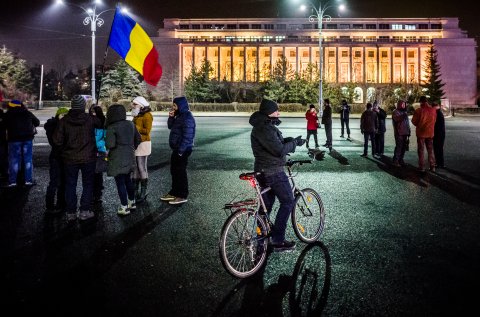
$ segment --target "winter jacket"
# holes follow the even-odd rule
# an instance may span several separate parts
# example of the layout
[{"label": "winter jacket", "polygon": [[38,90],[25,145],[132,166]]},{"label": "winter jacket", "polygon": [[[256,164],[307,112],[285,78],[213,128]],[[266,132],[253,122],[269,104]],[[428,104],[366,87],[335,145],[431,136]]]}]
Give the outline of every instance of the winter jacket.
[{"label": "winter jacket", "polygon": [[126,109],[121,105],[112,105],[107,109],[106,128],[106,147],[108,150],[108,162],[107,175],[114,177],[121,174],[128,174],[134,170],[135,166],[135,150],[141,140],[140,135],[132,122],[126,120]]},{"label": "winter jacket", "polygon": [[188,103],[180,105],[174,117],[169,117],[167,123],[168,127],[170,130],[169,140],[169,144],[172,150],[177,150],[179,154],[183,154],[184,152],[193,148],[194,144],[195,133],[196,125],[195,120],[192,114],[189,109]]},{"label": "winter jacket", "polygon": [[436,113],[437,115],[434,127],[434,138],[437,139],[444,139],[445,137],[445,119],[443,114],[441,110],[439,109],[437,109]]},{"label": "winter jacket", "polygon": [[318,127],[318,117],[316,112],[311,112],[313,111],[308,110],[305,115],[307,122],[307,130],[312,130],[316,131]]},{"label": "winter jacket", "polygon": [[379,108],[377,113],[376,111],[378,123],[378,128],[377,133],[385,133],[386,131],[386,119],[387,115],[385,111],[383,109]]},{"label": "winter jacket", "polygon": [[101,128],[101,120],[81,110],[72,109],[58,122],[58,126],[53,135],[53,143],[57,146],[61,147],[61,155],[65,164],[82,164],[91,162],[96,160],[96,153],[97,151],[95,139],[95,128]]},{"label": "winter jacket", "polygon": [[39,119],[32,113],[25,108],[20,106],[18,107],[9,107],[4,117],[4,122],[6,130],[6,137],[8,142],[21,142],[26,141],[33,140],[35,133],[35,127],[39,127],[40,123]]},{"label": "winter jacket", "polygon": [[100,129],[96,128],[95,131],[95,138],[97,150],[97,152],[101,152],[105,153],[107,150],[106,151],[105,141],[106,133],[106,129]]},{"label": "winter jacket", "polygon": [[422,103],[420,108],[416,109],[414,113],[412,118],[412,122],[416,127],[416,134],[417,138],[433,138],[434,134],[434,127],[436,119],[437,114],[435,109],[431,107],[426,103]]},{"label": "winter jacket", "polygon": [[52,118],[48,119],[44,125],[44,130],[45,128],[47,138],[49,143],[52,148],[51,152],[56,158],[60,158],[61,154],[61,147],[54,144],[53,137],[55,131],[59,123],[60,118],[56,117],[50,117]]},{"label": "winter jacket", "polygon": [[330,105],[326,105],[324,110],[323,113],[321,123],[324,124],[332,124],[332,111]]},{"label": "winter jacket", "polygon": [[141,140],[142,142],[147,141],[151,141],[150,133],[152,128],[153,118],[152,114],[151,113],[151,109],[148,107],[144,107],[138,115],[133,118],[133,121],[137,129],[141,136]]},{"label": "winter jacket", "polygon": [[349,120],[349,115],[351,111],[351,106],[347,104],[342,104],[340,107],[340,112],[339,110],[340,115],[340,119],[347,120]]},{"label": "winter jacket", "polygon": [[296,145],[295,140],[284,139],[277,125],[280,124],[280,120],[271,118],[258,111],[251,115],[249,122],[253,127],[251,134],[251,146],[255,158],[254,167],[254,171],[269,174],[274,174],[283,171],[286,161],[286,155],[295,151]]},{"label": "winter jacket", "polygon": [[409,120],[408,115],[406,109],[405,110],[395,109],[392,114],[392,121],[394,133],[395,136],[410,136],[411,131],[410,128]]},{"label": "winter jacket", "polygon": [[0,111],[0,145],[3,145],[7,143],[6,136],[6,129],[5,118],[5,114],[1,108]]},{"label": "winter jacket", "polygon": [[370,109],[364,111],[361,116],[360,124],[360,128],[362,133],[375,133],[378,128],[378,123],[377,114]]}]

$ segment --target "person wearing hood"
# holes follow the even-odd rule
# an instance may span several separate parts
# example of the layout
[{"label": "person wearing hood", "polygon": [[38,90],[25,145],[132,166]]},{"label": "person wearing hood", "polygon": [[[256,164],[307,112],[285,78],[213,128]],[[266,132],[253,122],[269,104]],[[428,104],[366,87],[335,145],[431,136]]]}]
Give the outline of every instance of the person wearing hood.
[{"label": "person wearing hood", "polygon": [[294,206],[294,198],[289,180],[285,172],[286,154],[294,152],[297,146],[302,146],[306,141],[299,136],[296,138],[283,138],[282,134],[277,126],[280,125],[278,106],[273,100],[263,99],[260,105],[259,110],[252,114],[248,122],[253,126],[251,134],[251,147],[255,158],[254,165],[254,171],[261,173],[257,178],[262,188],[270,187],[271,190],[262,195],[267,209],[266,212],[270,213],[276,197],[279,199],[280,205],[275,221],[271,239],[271,243],[275,251],[280,251],[291,250],[295,248],[295,242],[285,240],[285,234],[287,223]]},{"label": "person wearing hood", "polygon": [[8,104],[8,110],[4,117],[4,121],[8,145],[8,160],[9,164],[8,177],[8,186],[13,187],[17,186],[17,177],[20,167],[23,161],[24,179],[25,185],[29,186],[33,185],[33,140],[36,132],[35,128],[40,125],[39,119],[24,106],[20,100],[11,100]]},{"label": "person wearing hood", "polygon": [[[53,135],[61,119],[68,113],[69,109],[64,107],[61,107],[57,109],[55,116],[47,120],[44,127],[48,141],[51,147],[49,158],[49,183],[46,190],[46,213],[57,213],[64,210],[66,205],[65,200],[65,175],[63,163],[61,157],[61,147],[55,145],[53,141]],[[56,205],[55,202],[55,195],[56,197]]]},{"label": "person wearing hood", "polygon": [[107,174],[114,177],[116,183],[117,189],[121,204],[117,211],[118,215],[128,215],[132,210],[136,209],[135,194],[135,190],[131,175],[135,168],[135,150],[140,142],[141,138],[133,122],[126,120],[126,111],[124,106],[118,104],[114,104],[108,108],[107,112],[106,127],[106,147],[108,151],[108,167]]},{"label": "person wearing hood", "polygon": [[186,97],[181,96],[173,99],[173,103],[167,123],[170,130],[169,141],[170,148],[172,149],[170,170],[172,181],[170,192],[161,197],[161,201],[168,201],[171,205],[186,203],[189,192],[188,187],[188,180],[186,168],[188,163],[188,159],[192,152],[194,144],[195,133],[196,125],[195,120],[190,110]]},{"label": "person wearing hood", "polygon": [[135,97],[132,102],[132,108],[131,113],[133,117],[133,121],[141,137],[141,142],[135,151],[136,163],[136,169],[134,170],[135,190],[135,197],[136,203],[140,203],[146,200],[148,194],[147,191],[148,182],[147,159],[151,152],[151,135],[150,137],[153,121],[153,117],[151,113],[151,109],[147,100],[141,96]]},{"label": "person wearing hood", "polygon": [[[61,156],[63,161],[65,173],[65,192],[67,221],[70,222],[74,221],[78,218],[83,221],[95,217],[92,208],[93,187],[97,150],[95,136],[95,128],[103,128],[100,119],[85,112],[86,102],[84,98],[79,95],[74,95],[71,101],[71,108],[65,116],[59,121],[58,126],[53,135],[53,143],[57,146],[61,148]],[[82,192],[80,203],[79,211],[77,216],[77,196],[76,192],[78,176],[80,170],[82,175]]]}]

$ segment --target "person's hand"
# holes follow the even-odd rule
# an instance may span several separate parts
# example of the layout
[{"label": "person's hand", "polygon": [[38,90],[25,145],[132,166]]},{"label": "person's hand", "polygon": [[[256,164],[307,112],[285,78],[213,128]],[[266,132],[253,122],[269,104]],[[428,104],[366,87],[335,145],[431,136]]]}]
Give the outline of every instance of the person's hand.
[{"label": "person's hand", "polygon": [[364,132],[365,131],[361,130],[361,134],[364,134]]},{"label": "person's hand", "polygon": [[169,114],[170,117],[174,117],[175,113],[176,112],[172,109],[173,110],[170,110],[168,114]]}]

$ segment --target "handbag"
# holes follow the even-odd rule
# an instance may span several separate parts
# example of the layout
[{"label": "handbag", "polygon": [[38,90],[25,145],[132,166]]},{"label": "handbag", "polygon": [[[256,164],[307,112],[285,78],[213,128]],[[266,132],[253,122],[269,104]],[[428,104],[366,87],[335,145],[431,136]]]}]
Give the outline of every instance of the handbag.
[{"label": "handbag", "polygon": [[103,173],[107,171],[108,164],[108,160],[107,153],[103,152],[98,152],[97,155],[95,170],[95,173]]}]

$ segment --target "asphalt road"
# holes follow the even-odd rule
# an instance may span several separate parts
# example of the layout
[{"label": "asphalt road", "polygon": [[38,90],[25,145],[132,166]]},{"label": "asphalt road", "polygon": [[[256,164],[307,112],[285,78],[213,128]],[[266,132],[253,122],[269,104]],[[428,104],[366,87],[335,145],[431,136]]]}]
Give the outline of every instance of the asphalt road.
[{"label": "asphalt road", "polygon": [[[301,186],[314,188],[321,194],[326,210],[326,228],[318,243],[308,246],[298,241],[296,251],[270,254],[264,270],[252,279],[239,280],[232,277],[223,269],[218,254],[218,238],[226,215],[221,207],[231,199],[251,196],[251,190],[245,182],[238,179],[240,173],[252,170],[253,162],[249,140],[250,128],[247,117],[197,117],[196,147],[189,163],[190,194],[188,203],[177,208],[161,202],[158,198],[168,191],[170,187],[168,135],[166,115],[155,115],[153,134],[153,153],[149,159],[150,184],[148,201],[126,218],[115,215],[119,202],[113,179],[105,177],[104,202],[93,221],[67,226],[64,216],[46,217],[44,198],[48,177],[48,145],[42,128],[35,139],[34,159],[36,186],[29,189],[0,189],[1,305],[4,317],[46,313],[50,316],[385,316],[455,316],[478,315],[480,275],[480,182],[479,117],[447,117],[446,169],[424,174],[417,172],[416,147],[413,141],[406,157],[407,168],[399,169],[392,166],[393,138],[389,117],[387,125],[385,159],[361,158],[363,140],[357,119],[351,119],[353,141],[340,140],[339,123],[335,120],[333,151],[322,161],[300,168],[296,179]],[[284,118],[280,128],[285,136],[306,135],[304,118]],[[50,110],[33,111],[44,123],[51,114]],[[291,158],[307,158],[307,149],[301,147]],[[325,143],[324,129],[319,129],[320,143]],[[289,224],[288,237],[296,240]]]}]

